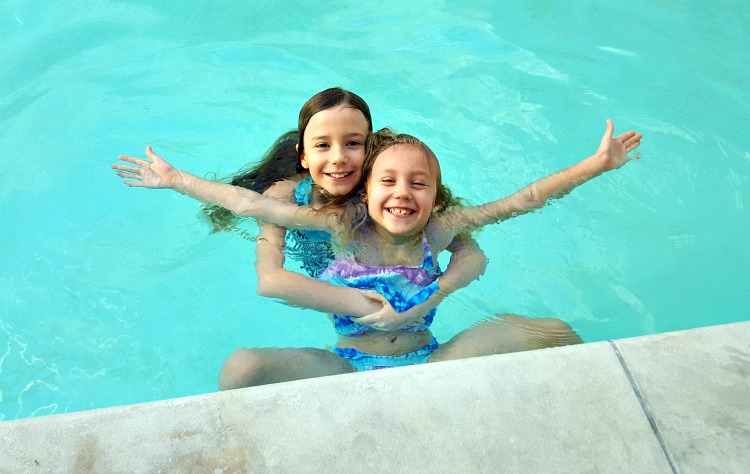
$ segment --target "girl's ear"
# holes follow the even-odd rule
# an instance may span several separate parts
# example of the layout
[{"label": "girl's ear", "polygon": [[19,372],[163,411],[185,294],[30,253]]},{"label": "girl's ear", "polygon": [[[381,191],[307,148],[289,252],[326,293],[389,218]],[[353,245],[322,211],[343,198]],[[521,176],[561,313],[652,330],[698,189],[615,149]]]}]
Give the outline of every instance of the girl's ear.
[{"label": "girl's ear", "polygon": [[[303,151],[299,158],[300,158],[300,162],[302,167],[305,169],[309,169],[309,167],[305,156],[305,152]],[[299,146],[297,143],[295,146],[296,151],[299,152]]]}]

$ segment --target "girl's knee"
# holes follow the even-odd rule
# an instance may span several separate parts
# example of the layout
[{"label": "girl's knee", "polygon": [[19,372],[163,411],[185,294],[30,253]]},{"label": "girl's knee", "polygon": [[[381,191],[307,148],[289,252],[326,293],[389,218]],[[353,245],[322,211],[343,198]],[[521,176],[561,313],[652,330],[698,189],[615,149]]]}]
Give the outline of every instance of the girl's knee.
[{"label": "girl's knee", "polygon": [[540,326],[551,332],[558,333],[572,332],[573,330],[571,326],[563,320],[556,318],[540,318],[536,321],[538,321]]},{"label": "girl's knee", "polygon": [[575,332],[569,324],[562,320],[557,318],[539,318],[532,321],[536,322],[537,330],[536,334],[542,344],[548,347],[578,344],[583,342],[579,335]]},{"label": "girl's knee", "polygon": [[528,344],[532,347],[540,348],[562,346],[581,343],[583,342],[579,335],[575,332],[569,324],[562,320],[557,318],[530,318],[516,315],[505,314],[495,316],[501,321],[519,330],[524,333]]},{"label": "girl's knee", "polygon": [[263,358],[256,350],[242,348],[235,350],[224,362],[219,375],[219,390],[227,390],[241,388],[256,385],[260,377],[264,363]]}]

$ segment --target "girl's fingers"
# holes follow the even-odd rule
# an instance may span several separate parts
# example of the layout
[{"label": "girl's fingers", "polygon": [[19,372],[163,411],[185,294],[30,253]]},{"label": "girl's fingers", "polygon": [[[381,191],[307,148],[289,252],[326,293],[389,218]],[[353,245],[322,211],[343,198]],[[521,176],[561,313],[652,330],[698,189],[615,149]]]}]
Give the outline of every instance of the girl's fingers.
[{"label": "girl's fingers", "polygon": [[385,307],[385,305],[387,301],[384,296],[377,292],[378,291],[370,290],[361,290],[362,295],[366,298],[373,301],[377,302],[381,302]]},{"label": "girl's fingers", "polygon": [[623,141],[623,142],[628,141],[634,140],[636,141],[640,141],[643,135],[634,131],[629,131],[618,136],[617,139]]},{"label": "girl's fingers", "polygon": [[146,148],[146,154],[148,158],[152,161],[156,161],[160,159],[160,157],[154,153],[152,148],[149,144]]},{"label": "girl's fingers", "polygon": [[125,170],[127,171],[117,171],[116,174],[121,177],[123,178],[130,179],[135,179],[142,180],[142,178],[139,173]]},{"label": "girl's fingers", "polygon": [[112,168],[116,170],[128,172],[132,173],[136,173],[141,169],[139,168],[124,165],[112,164]]},{"label": "girl's fingers", "polygon": [[618,136],[617,139],[622,140],[627,140],[631,138],[637,134],[635,132],[631,130],[631,131],[626,132]]},{"label": "girl's fingers", "polygon": [[152,163],[153,160],[151,161],[140,158],[133,157],[121,155],[120,157],[119,155],[119,160],[135,164],[139,166],[144,167]]},{"label": "girl's fingers", "polygon": [[600,145],[600,149],[604,147],[608,147],[609,144],[613,137],[614,127],[612,122],[610,119],[606,119],[606,127],[605,132],[601,140]]},{"label": "girl's fingers", "polygon": [[632,147],[634,148],[640,145],[641,137],[640,135],[633,135],[623,143],[628,147]]},{"label": "girl's fingers", "polygon": [[134,157],[126,156],[119,156],[119,160],[132,163],[134,164],[138,164],[138,161],[143,161],[139,159]]}]

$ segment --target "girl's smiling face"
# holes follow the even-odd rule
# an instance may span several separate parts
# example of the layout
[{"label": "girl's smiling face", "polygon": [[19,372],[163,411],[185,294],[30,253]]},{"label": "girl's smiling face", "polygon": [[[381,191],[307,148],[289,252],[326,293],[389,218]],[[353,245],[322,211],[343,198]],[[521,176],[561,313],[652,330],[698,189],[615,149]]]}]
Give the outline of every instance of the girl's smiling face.
[{"label": "girl's smiling face", "polygon": [[313,181],[332,195],[347,195],[359,184],[362,177],[362,167],[365,155],[365,142],[369,129],[368,121],[360,110],[344,104],[315,113],[310,119],[304,132],[304,152],[300,155],[301,165],[309,171]]},{"label": "girl's smiling face", "polygon": [[427,224],[434,208],[437,189],[436,179],[428,159],[420,147],[410,144],[401,143],[391,146],[381,152],[375,160],[367,183],[367,197],[368,213],[374,222],[376,231],[394,242],[400,240],[399,237],[410,237],[420,232]]}]

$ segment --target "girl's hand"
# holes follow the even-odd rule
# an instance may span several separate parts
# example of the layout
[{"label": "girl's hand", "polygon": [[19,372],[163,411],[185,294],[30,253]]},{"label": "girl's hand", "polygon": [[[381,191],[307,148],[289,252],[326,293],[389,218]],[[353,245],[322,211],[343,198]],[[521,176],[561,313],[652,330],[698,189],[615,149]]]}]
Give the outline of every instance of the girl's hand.
[{"label": "girl's hand", "polygon": [[372,291],[365,291],[365,296],[375,301],[381,302],[383,306],[381,310],[363,317],[352,318],[353,321],[373,328],[378,330],[390,332],[406,327],[423,325],[426,314],[418,305],[404,312],[397,312],[383,296],[376,292]]},{"label": "girl's hand", "polygon": [[182,184],[182,177],[179,171],[162,158],[155,154],[150,146],[147,146],[146,153],[149,160],[126,156],[119,156],[119,160],[130,163],[136,166],[132,166],[117,164],[111,164],[112,168],[116,170],[117,175],[125,179],[124,184],[133,187],[160,188],[173,188],[177,185]]},{"label": "girl's hand", "polygon": [[629,153],[637,149],[641,142],[642,134],[638,134],[631,130],[613,138],[614,126],[611,120],[607,119],[606,129],[596,154],[604,160],[604,171],[612,170],[621,167],[629,161],[640,158],[640,153],[636,152],[632,157],[628,156]]}]

